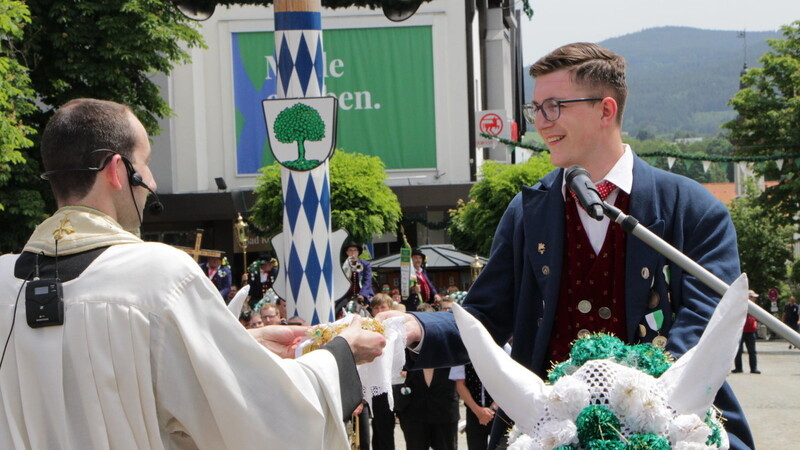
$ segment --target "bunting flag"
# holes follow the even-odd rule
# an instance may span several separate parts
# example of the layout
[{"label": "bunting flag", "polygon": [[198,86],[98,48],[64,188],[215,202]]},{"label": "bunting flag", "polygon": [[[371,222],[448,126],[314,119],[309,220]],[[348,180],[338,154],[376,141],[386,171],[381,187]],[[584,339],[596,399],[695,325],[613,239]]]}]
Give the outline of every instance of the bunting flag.
[{"label": "bunting flag", "polygon": [[[800,146],[793,145],[786,148],[779,148],[777,153],[754,155],[724,155],[696,153],[684,153],[680,150],[668,151],[663,150],[640,152],[635,153],[654,167],[664,168],[661,162],[665,157],[668,166],[667,170],[672,170],[676,162],[683,162],[685,170],[689,170],[694,160],[702,163],[704,173],[707,173],[712,163],[719,163],[724,174],[730,170],[730,164],[734,164],[733,169],[746,176],[754,176],[754,170],[763,173],[769,162],[774,161],[778,170],[782,172],[785,170],[793,172],[800,168]],[[495,140],[507,146],[531,150],[538,153],[549,153],[549,149],[541,143],[531,142],[514,141],[485,133],[481,133],[481,137]],[[751,149],[773,149],[773,146],[761,145],[736,149],[738,151],[747,151]]]},{"label": "bunting flag", "polygon": [[737,170],[744,174],[748,174],[748,164],[745,162],[738,162],[736,166],[737,166]]}]

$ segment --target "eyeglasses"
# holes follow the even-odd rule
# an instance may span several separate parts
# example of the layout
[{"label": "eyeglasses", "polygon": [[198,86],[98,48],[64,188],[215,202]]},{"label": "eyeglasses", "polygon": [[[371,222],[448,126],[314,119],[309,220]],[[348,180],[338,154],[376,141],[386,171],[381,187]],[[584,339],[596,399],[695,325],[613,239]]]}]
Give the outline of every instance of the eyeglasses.
[{"label": "eyeglasses", "polygon": [[547,99],[541,105],[537,105],[534,103],[523,105],[523,114],[525,118],[529,123],[534,124],[536,115],[539,110],[547,121],[554,122],[560,118],[561,110],[561,105],[571,103],[600,101],[604,98],[595,97],[589,98],[569,99],[565,100]]}]

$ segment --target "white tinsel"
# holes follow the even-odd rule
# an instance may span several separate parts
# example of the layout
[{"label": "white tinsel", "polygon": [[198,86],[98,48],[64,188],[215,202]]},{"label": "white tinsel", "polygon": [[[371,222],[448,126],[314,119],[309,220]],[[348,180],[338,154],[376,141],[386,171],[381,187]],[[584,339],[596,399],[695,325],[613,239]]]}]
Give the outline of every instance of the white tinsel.
[{"label": "white tinsel", "polygon": [[717,450],[716,446],[709,446],[702,443],[680,441],[671,446],[672,450]]},{"label": "white tinsel", "polygon": [[635,433],[652,433],[660,435],[665,433],[672,414],[658,388],[656,379],[649,375],[635,370],[633,371],[620,371],[616,383],[612,385],[609,399],[613,410],[618,412],[625,424]]},{"label": "white tinsel", "polygon": [[539,430],[539,435],[541,439],[541,444],[543,448],[551,449],[559,446],[568,445],[572,443],[578,444],[577,429],[575,423],[570,420],[563,420],[559,421],[550,421],[543,424]]},{"label": "white tinsel", "polygon": [[670,443],[675,447],[679,442],[696,443],[704,443],[711,432],[710,427],[704,423],[702,419],[696,415],[692,414],[686,415],[678,415],[670,422],[668,431]]},{"label": "white tinsel", "polygon": [[589,386],[583,381],[577,378],[570,376],[565,376],[557,380],[549,394],[548,410],[555,420],[575,420],[582,409],[589,405],[591,397]]},{"label": "white tinsel", "polygon": [[[516,428],[512,429],[512,434],[509,438],[509,443],[508,450],[539,450],[543,448],[540,445],[536,444],[531,437],[525,434],[521,434],[518,432],[514,432]],[[512,435],[516,434],[516,436]]]}]

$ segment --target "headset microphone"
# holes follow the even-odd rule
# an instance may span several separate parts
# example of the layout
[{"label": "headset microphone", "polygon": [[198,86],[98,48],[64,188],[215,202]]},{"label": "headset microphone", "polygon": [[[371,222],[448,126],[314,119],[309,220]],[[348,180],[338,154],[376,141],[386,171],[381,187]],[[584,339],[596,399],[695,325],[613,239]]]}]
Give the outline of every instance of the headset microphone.
[{"label": "headset microphone", "polygon": [[148,212],[152,215],[157,215],[161,214],[164,210],[164,206],[160,201],[158,196],[156,192],[151,189],[143,180],[139,173],[134,172],[131,176],[131,184],[135,186],[139,186],[144,188],[151,193],[154,199],[152,203],[148,207]]}]

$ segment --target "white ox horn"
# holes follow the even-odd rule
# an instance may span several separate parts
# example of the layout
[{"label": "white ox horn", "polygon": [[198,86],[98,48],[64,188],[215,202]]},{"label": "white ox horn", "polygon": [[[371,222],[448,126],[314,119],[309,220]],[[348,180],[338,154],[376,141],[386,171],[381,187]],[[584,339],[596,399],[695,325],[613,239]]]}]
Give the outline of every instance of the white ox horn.
[{"label": "white ox horn", "polygon": [[489,333],[477,319],[457,304],[453,304],[453,311],[462,340],[469,354],[471,362],[484,386],[494,399],[523,432],[530,433],[543,414],[549,389],[539,377],[515,361],[500,347],[495,343]]},{"label": "white ox horn", "polygon": [[677,360],[658,380],[667,396],[668,404],[675,409],[678,414],[695,414],[702,418],[712,404],[717,392],[721,387],[731,368],[732,362],[737,352],[748,307],[748,284],[746,274],[742,274],[730,287],[722,297],[697,344]]}]

